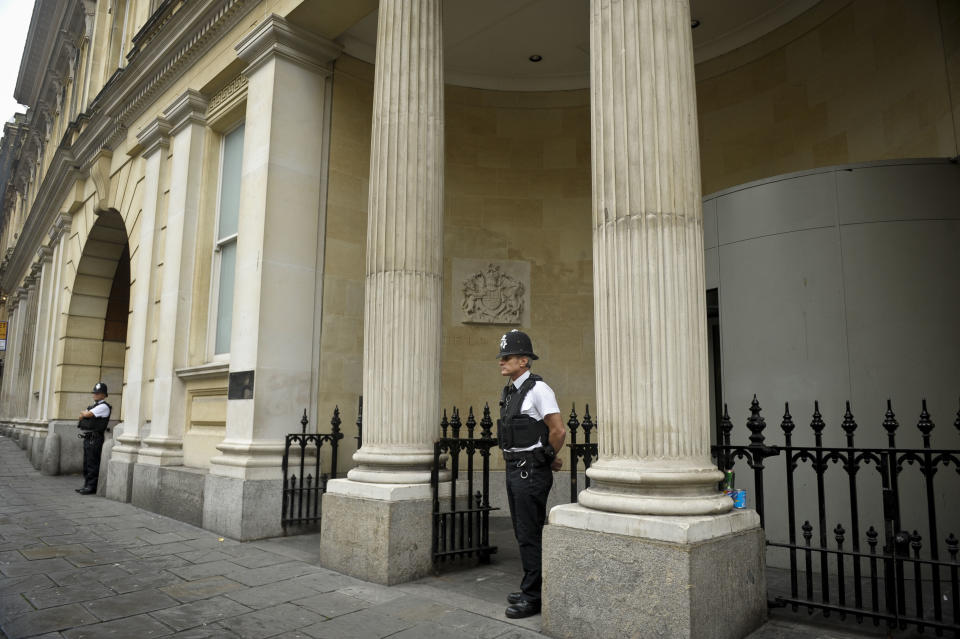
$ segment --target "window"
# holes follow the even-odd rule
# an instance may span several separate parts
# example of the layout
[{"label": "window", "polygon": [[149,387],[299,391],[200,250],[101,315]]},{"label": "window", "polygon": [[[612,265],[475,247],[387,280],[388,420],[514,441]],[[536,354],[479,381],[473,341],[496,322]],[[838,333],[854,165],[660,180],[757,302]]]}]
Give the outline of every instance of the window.
[{"label": "window", "polygon": [[215,236],[214,259],[214,303],[216,322],[213,331],[213,352],[215,356],[229,353],[230,345],[235,276],[242,156],[244,133],[244,126],[241,124],[224,135],[221,146],[220,177],[217,204],[218,213]]}]

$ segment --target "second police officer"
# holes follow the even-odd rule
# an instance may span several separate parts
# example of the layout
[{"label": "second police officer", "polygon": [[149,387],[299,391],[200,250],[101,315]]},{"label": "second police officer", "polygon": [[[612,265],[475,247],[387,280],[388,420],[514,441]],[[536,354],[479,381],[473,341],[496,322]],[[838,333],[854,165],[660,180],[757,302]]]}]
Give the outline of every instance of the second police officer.
[{"label": "second police officer", "polygon": [[552,472],[560,470],[563,461],[556,454],[562,448],[566,433],[554,392],[539,376],[531,373],[531,361],[537,359],[529,336],[517,329],[502,335],[500,342],[499,363],[501,375],[511,378],[501,394],[498,428],[499,442],[505,460],[506,490],[511,518],[521,557],[523,573],[520,591],[508,594],[505,615],[510,618],[522,618],[537,614],[541,611],[541,590],[542,532],[546,519],[547,498],[553,483]]},{"label": "second police officer", "polygon": [[99,381],[93,388],[92,392],[94,401],[87,409],[81,412],[78,427],[81,431],[80,436],[83,440],[83,467],[84,487],[75,490],[82,495],[96,494],[99,474],[102,449],[110,417],[113,408],[105,401],[108,394],[107,385]]}]

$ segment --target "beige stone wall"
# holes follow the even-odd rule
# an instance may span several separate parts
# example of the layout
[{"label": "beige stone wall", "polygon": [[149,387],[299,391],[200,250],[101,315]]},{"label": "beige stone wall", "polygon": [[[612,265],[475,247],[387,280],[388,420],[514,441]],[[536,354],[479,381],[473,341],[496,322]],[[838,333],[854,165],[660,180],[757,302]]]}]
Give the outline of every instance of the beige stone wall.
[{"label": "beige stone wall", "polygon": [[[469,325],[452,322],[451,299],[459,284],[450,280],[453,258],[525,260],[531,264],[531,322],[522,328],[530,332],[540,359],[535,368],[556,389],[565,418],[572,403],[594,402],[590,203],[589,94],[585,91],[538,93],[506,93],[448,86],[446,92],[446,161],[442,384],[442,406],[460,406],[463,420],[472,404],[479,420],[484,402],[490,402],[496,417],[498,393],[503,384],[495,360],[500,335],[513,326]],[[348,57],[338,59],[335,74],[327,223],[319,402],[323,431],[334,404],[342,406],[345,434],[355,435],[356,400],[361,387],[364,257],[373,80],[373,67]],[[348,460],[354,443],[347,439],[341,461]]]},{"label": "beige stone wall", "polygon": [[[703,188],[705,194],[760,178],[817,167],[894,158],[956,156],[960,151],[960,101],[960,5],[950,0],[856,0],[852,2],[827,1],[817,10],[829,14],[824,21],[807,26],[802,19],[723,57],[697,65],[697,85]],[[756,57],[765,48],[770,50]]]}]

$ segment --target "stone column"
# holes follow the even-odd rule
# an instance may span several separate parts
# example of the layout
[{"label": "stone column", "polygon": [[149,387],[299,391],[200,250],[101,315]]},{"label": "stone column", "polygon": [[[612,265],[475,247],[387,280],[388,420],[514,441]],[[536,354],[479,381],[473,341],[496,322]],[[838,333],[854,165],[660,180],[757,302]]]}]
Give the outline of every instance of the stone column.
[{"label": "stone column", "polygon": [[[716,489],[722,474],[710,460],[705,295],[697,117],[689,0],[591,0],[591,71],[594,279],[599,458],[587,472],[593,482],[576,503],[553,508],[544,535],[544,630],[553,636],[641,636],[659,627],[664,637],[742,637],[756,627],[765,617],[763,538],[755,511],[731,511],[732,501]],[[730,606],[721,585],[737,583],[736,606]]]},{"label": "stone column", "polygon": [[281,467],[285,435],[299,428],[298,419],[314,392],[312,354],[315,324],[321,320],[314,315],[317,278],[322,278],[320,245],[322,182],[327,169],[329,62],[340,54],[339,46],[271,15],[240,41],[236,48],[248,78],[233,310],[231,327],[230,372],[226,433],[206,479],[203,517],[204,527],[244,540],[281,534],[280,517]]},{"label": "stone column", "polygon": [[[166,466],[182,464],[182,440],[185,417],[185,389],[175,370],[187,365],[189,317],[192,302],[197,216],[199,206],[205,134],[205,117],[207,102],[200,93],[188,88],[164,113],[162,118],[169,123],[172,154],[160,297],[152,416],[150,436],[142,440],[138,456],[138,465]],[[157,483],[145,476],[143,483],[134,476],[135,487],[142,484],[150,491]]]},{"label": "stone column", "polygon": [[732,502],[715,489],[722,475],[710,459],[708,374],[700,176],[695,92],[688,2],[679,0],[594,0],[591,24],[591,70],[593,159],[594,299],[598,417],[604,426],[598,432],[599,458],[588,471],[593,485],[580,496],[581,505],[602,510],[643,514],[690,515],[729,512]]},{"label": "stone column", "polygon": [[62,307],[65,301],[61,291],[68,260],[70,231],[72,227],[72,215],[61,212],[55,219],[48,232],[49,246],[53,248],[51,279],[53,290],[48,321],[48,349],[45,357],[44,372],[40,387],[41,415],[47,422],[47,433],[41,470],[46,474],[56,475],[64,472],[79,471],[81,458],[80,443],[76,438],[76,412],[73,419],[61,419],[57,412],[56,381],[61,372],[58,362],[62,360],[64,349],[63,337],[66,321],[62,313]]},{"label": "stone column", "polygon": [[[324,500],[324,522],[321,544],[321,562],[332,568],[381,583],[395,583],[417,577],[430,569],[428,496],[433,443],[438,434],[440,372],[444,138],[441,0],[387,0],[380,2],[377,35],[367,234],[363,370],[364,446],[353,456],[357,466],[348,473],[348,479],[330,482]],[[363,513],[350,522],[339,514]],[[326,525],[327,521],[343,521],[343,525]]]},{"label": "stone column", "polygon": [[[34,351],[30,386],[31,390],[29,416],[31,420],[38,422],[45,417],[42,412],[42,388],[48,359],[47,354],[50,348],[49,329],[49,317],[52,313],[53,297],[55,293],[53,285],[52,261],[53,251],[49,246],[40,246],[37,250],[37,259],[34,266],[39,275],[39,283],[37,291],[39,298],[37,317],[37,323],[33,347]],[[32,394],[37,391],[36,397]]]},{"label": "stone column", "polygon": [[139,225],[139,235],[134,268],[130,303],[131,311],[128,328],[127,345],[129,349],[125,366],[126,384],[124,391],[124,405],[125,417],[112,451],[107,471],[106,497],[126,502],[131,500],[134,465],[138,459],[147,402],[153,398],[144,395],[146,383],[144,374],[145,356],[148,346],[148,323],[153,306],[150,302],[150,294],[153,289],[154,255],[157,210],[163,196],[163,188],[169,144],[170,124],[159,116],[144,127],[137,137],[142,149],[141,156],[145,162],[144,193]]}]

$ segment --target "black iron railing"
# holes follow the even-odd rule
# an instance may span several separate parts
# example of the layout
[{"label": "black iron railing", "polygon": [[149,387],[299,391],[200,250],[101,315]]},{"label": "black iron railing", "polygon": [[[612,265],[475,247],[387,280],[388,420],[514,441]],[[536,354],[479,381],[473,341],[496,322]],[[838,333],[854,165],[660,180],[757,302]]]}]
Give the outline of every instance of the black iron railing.
[{"label": "black iron railing", "polygon": [[[591,433],[598,425],[591,419],[589,404],[586,404],[582,423],[578,418],[574,404],[572,408],[567,424],[570,436],[570,442],[567,446],[570,450],[570,502],[578,502],[578,468],[582,463],[584,474],[593,461],[597,459],[598,453],[597,443],[591,441]],[[584,442],[578,442],[578,431],[582,427]],[[584,484],[585,489],[590,487],[590,478],[585,475]]]},{"label": "black iron railing", "polygon": [[[832,614],[886,624],[891,628],[913,626],[919,630],[930,629],[940,636],[946,631],[960,635],[958,540],[952,532],[943,541],[948,558],[942,558],[936,505],[938,496],[951,495],[955,505],[960,473],[960,450],[932,448],[931,435],[934,425],[924,399],[917,426],[923,442],[921,448],[900,448],[895,441],[900,427],[888,400],[882,426],[887,432],[887,447],[857,447],[853,438],[858,427],[848,401],[841,425],[846,446],[824,446],[823,436],[826,426],[816,401],[810,424],[814,441],[812,446],[793,443],[795,425],[787,404],[781,423],[784,445],[767,445],[760,405],[754,396],[747,422],[750,444],[731,445],[732,424],[725,405],[720,427],[722,443],[712,448],[720,469],[731,470],[741,459],[753,473],[755,507],[767,531],[767,547],[785,550],[789,558],[790,595],[770,592],[768,604],[772,606],[821,611],[826,616]],[[764,512],[768,502],[763,477],[775,467],[764,462],[775,456],[782,456],[785,494],[773,496],[777,503],[785,503],[787,512],[787,541],[772,539],[766,515],[781,514],[774,511]],[[925,504],[925,522],[906,522],[901,507],[902,487],[907,478],[900,475],[911,468],[919,471],[922,487],[907,497],[912,511]],[[806,468],[813,472],[816,492],[815,514],[797,526],[799,508],[811,509],[807,502],[798,506],[798,497],[806,497],[801,469]],[[830,529],[827,511],[828,494],[832,505],[842,501],[847,528],[840,522]],[[951,466],[958,472],[940,475],[955,484],[937,492],[933,483],[938,469]],[[857,471],[871,466],[879,475],[879,481],[861,481]],[[879,510],[861,508],[879,484]],[[875,522],[861,536],[861,530],[872,516]],[[953,425],[960,433],[960,410]],[[926,550],[923,537],[917,530],[926,528]]]},{"label": "black iron railing", "polygon": [[[480,425],[480,437],[475,437],[476,422],[471,406],[466,422],[466,437],[461,437],[462,425],[458,409],[454,407],[449,421],[445,410],[441,423],[441,436],[434,446],[434,458],[431,476],[432,496],[432,556],[435,565],[446,560],[461,557],[476,557],[486,564],[498,547],[490,545],[489,526],[490,511],[498,509],[490,506],[490,449],[498,444],[492,435],[492,424],[489,407],[485,406]],[[443,467],[444,455],[448,455],[450,464],[449,499],[444,503],[440,496],[440,474]],[[459,475],[462,455],[466,457],[466,495],[461,495],[462,487]],[[480,489],[474,484],[475,454],[480,454]]]},{"label": "black iron railing", "polygon": [[[286,435],[284,453],[282,462],[283,476],[283,488],[281,524],[285,529],[289,526],[305,526],[319,524],[321,518],[320,505],[321,494],[325,492],[328,479],[336,476],[339,440],[343,438],[340,428],[341,421],[338,407],[335,407],[331,422],[331,431],[327,433],[307,433],[308,418],[306,408],[300,421],[301,432]],[[324,443],[328,443],[331,451],[330,455],[329,472],[321,472],[321,460],[320,449]],[[293,460],[293,472],[291,472],[291,450],[298,452],[299,457]]]}]

